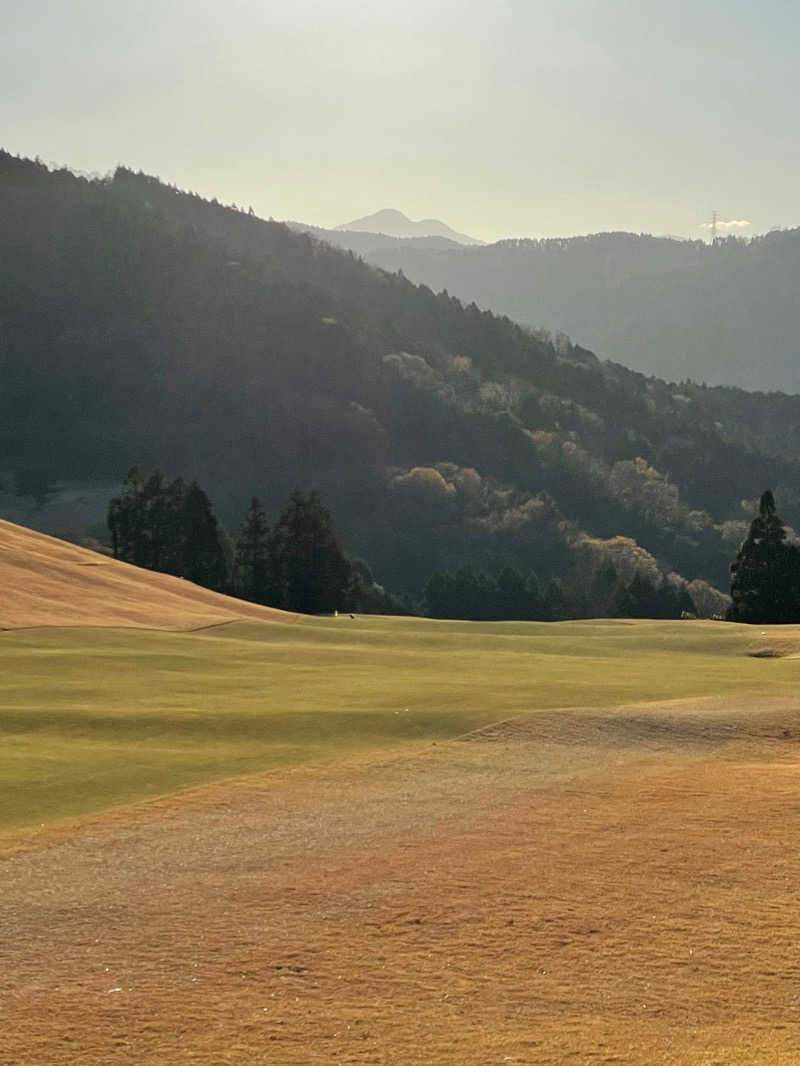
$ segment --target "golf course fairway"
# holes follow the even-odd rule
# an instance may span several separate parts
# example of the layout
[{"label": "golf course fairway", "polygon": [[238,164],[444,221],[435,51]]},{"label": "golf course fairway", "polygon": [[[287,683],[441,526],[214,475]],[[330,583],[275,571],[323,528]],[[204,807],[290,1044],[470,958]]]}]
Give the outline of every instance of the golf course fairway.
[{"label": "golf course fairway", "polygon": [[107,627],[35,628],[0,632],[0,829],[41,825],[180,790],[214,780],[305,763],[330,761],[358,751],[428,744],[531,713],[559,709],[603,709],[697,697],[790,695],[800,676],[800,662],[789,656],[800,636],[788,627],[765,629],[710,622],[583,621],[559,623],[465,623],[367,616],[271,621],[236,621],[189,632]]}]

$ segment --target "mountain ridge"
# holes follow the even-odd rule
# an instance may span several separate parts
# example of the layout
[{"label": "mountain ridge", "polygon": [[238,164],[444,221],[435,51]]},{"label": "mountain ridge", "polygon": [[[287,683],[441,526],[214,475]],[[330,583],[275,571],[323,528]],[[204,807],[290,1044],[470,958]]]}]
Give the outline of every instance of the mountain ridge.
[{"label": "mountain ridge", "polygon": [[293,488],[318,488],[333,512],[345,548],[367,560],[381,584],[403,595],[417,596],[432,572],[472,564],[490,573],[507,566],[535,570],[543,580],[570,573],[575,594],[606,561],[628,576],[640,570],[660,582],[673,573],[726,586],[729,563],[747,527],[753,499],[770,485],[786,520],[800,528],[800,398],[663,382],[605,361],[563,337],[554,339],[370,265],[313,237],[171,187],[155,178],[120,167],[109,177],[90,180],[0,153],[0,444],[0,500],[57,498],[61,481],[95,490],[139,464],[201,481],[229,529],[235,529],[253,493],[274,513]]},{"label": "mountain ridge", "polygon": [[447,249],[461,247],[456,241],[440,236],[395,237],[387,234],[353,230],[331,230],[292,220],[286,220],[284,224],[297,233],[306,233],[335,247],[350,251],[368,259],[373,254],[385,248],[410,247]]},{"label": "mountain ridge", "polygon": [[402,212],[394,208],[385,208],[364,217],[336,226],[335,231],[349,231],[373,233],[399,238],[414,238],[437,237],[444,238],[462,246],[481,246],[484,242],[454,230],[447,224],[437,219],[429,218],[416,221],[412,220]]},{"label": "mountain ridge", "polygon": [[800,335],[800,308],[795,295],[800,275],[800,229],[773,232],[746,240],[731,235],[713,243],[613,232],[571,238],[509,239],[476,248],[426,249],[397,246],[373,247],[364,254],[369,263],[391,271],[401,270],[410,280],[442,290],[531,327],[561,331],[605,357],[668,380],[686,379],[754,390],[800,392],[800,364],[796,357]]}]

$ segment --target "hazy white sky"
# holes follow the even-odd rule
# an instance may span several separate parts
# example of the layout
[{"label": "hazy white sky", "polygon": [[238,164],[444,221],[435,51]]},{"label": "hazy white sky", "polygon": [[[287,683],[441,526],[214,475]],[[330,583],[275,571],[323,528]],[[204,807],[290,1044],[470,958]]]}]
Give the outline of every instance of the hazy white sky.
[{"label": "hazy white sky", "polygon": [[0,146],[86,171],[106,172],[120,162],[225,202],[252,205],[257,214],[330,226],[390,205],[416,218],[435,216],[476,237],[565,235],[614,229],[697,236],[713,208],[725,219],[752,223],[739,233],[800,224],[798,109],[800,12],[792,0],[465,0],[118,0],[0,0]]}]

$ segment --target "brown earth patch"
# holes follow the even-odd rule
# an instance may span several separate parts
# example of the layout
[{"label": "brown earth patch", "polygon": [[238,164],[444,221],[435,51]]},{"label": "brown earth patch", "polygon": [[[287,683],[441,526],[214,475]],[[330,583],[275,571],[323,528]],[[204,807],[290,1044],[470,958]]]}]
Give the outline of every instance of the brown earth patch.
[{"label": "brown earth patch", "polygon": [[[627,712],[539,715],[413,755],[363,757],[338,767],[303,768],[204,790],[85,822],[80,832],[46,840],[0,864],[0,1065],[5,1066],[72,1064],[361,1064],[482,1066],[489,1063],[764,1064],[800,1063],[800,912],[796,903],[800,876],[800,769],[795,740],[779,731],[794,728],[799,706],[774,702],[761,709],[686,703]],[[749,713],[757,719],[743,738],[737,730]]]}]

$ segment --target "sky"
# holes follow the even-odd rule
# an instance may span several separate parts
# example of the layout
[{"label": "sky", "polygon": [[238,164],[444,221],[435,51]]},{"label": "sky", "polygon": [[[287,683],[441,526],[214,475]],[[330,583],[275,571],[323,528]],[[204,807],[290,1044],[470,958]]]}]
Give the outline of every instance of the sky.
[{"label": "sky", "polygon": [[724,231],[750,234],[800,225],[798,197],[800,65],[796,63],[800,10],[789,0],[529,0],[246,0],[0,0],[0,148],[101,175],[122,163],[206,196],[253,208],[258,215],[331,227],[385,207],[397,207],[412,218],[435,217],[479,239],[558,236],[613,230],[701,237],[714,210]]}]

